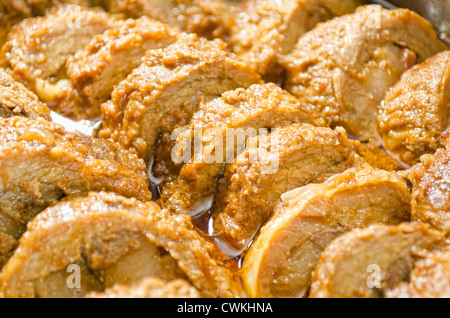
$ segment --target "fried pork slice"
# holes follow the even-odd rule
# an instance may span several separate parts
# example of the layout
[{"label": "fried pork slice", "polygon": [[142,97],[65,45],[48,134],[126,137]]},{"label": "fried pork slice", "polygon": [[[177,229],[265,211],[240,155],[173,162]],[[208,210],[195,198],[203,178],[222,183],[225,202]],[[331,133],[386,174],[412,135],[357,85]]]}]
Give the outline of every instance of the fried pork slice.
[{"label": "fried pork slice", "polygon": [[148,50],[166,47],[176,41],[178,32],[157,21],[146,17],[135,19],[130,19],[123,22],[92,39],[87,46],[69,59],[66,65],[68,76],[74,86],[92,110],[93,116],[100,116],[100,106],[110,98],[114,87],[127,77],[133,69],[139,66],[142,58]]},{"label": "fried pork slice", "polygon": [[410,219],[410,193],[405,182],[392,173],[365,166],[352,168],[320,184],[311,184],[283,194],[282,201],[275,209],[275,214],[263,228],[244,258],[243,271],[244,285],[248,296],[255,297],[295,297],[304,296],[310,286],[311,274],[323,250],[334,239],[342,234],[355,228],[361,228],[376,224],[397,224]]},{"label": "fried pork slice", "polygon": [[206,1],[200,0],[101,0],[101,4],[109,11],[117,13],[125,13],[128,17],[137,18],[145,15],[160,20],[160,21],[187,33],[195,33],[199,35],[210,39],[227,36],[232,22],[232,17],[230,13],[231,7],[227,0],[210,0]]},{"label": "fried pork slice", "polygon": [[446,235],[450,235],[450,199],[449,195],[450,179],[450,152],[445,149],[438,149],[434,155],[426,155],[422,156],[422,162],[416,165],[410,170],[409,177],[413,184],[413,188],[412,193],[413,197],[412,206],[412,213],[413,219],[422,221],[430,224],[441,231]]},{"label": "fried pork slice", "polygon": [[194,34],[182,36],[174,43],[166,48],[148,51],[139,67],[134,70],[129,76],[116,87],[112,94],[112,100],[102,105],[103,127],[98,136],[104,138],[111,138],[126,147],[133,147],[139,155],[147,161],[151,158],[161,130],[160,123],[166,113],[170,112],[180,112],[188,107],[195,108],[200,101],[213,99],[219,97],[223,92],[241,87],[247,87],[260,81],[259,76],[250,68],[227,52],[224,44],[221,40],[209,41],[199,38]]},{"label": "fried pork slice", "polygon": [[285,57],[282,64],[287,72],[286,89],[292,93],[302,101],[313,105],[319,116],[325,119],[332,126],[342,126],[352,135],[364,140],[377,136],[376,119],[377,107],[384,98],[387,91],[398,81],[406,69],[448,48],[438,38],[431,25],[417,14],[406,9],[387,10],[377,6],[366,6],[358,9],[356,13],[339,17],[319,25],[299,39],[293,52]]},{"label": "fried pork slice", "polygon": [[0,4],[0,48],[7,39],[7,35],[11,28],[13,26],[31,15],[31,13],[26,1],[24,0],[2,0]]},{"label": "fried pork slice", "polygon": [[358,0],[284,0],[280,1],[264,0],[245,0],[240,5],[234,18],[235,22],[230,33],[231,49],[267,79],[276,79],[279,74],[280,68],[277,64],[277,55],[286,54],[292,51],[299,37],[316,26],[320,22],[330,19],[337,16],[353,12],[363,2]]},{"label": "fried pork slice", "polygon": [[143,280],[143,281],[136,285],[131,286],[125,285],[117,285],[104,291],[103,293],[93,292],[87,295],[88,298],[200,298],[201,296],[198,290],[197,290],[184,280],[179,279],[168,282],[155,277],[151,277]]},{"label": "fried pork slice", "polygon": [[5,119],[0,118],[0,169],[1,173],[0,192],[0,233],[17,240],[24,231],[28,222],[37,214],[64,196],[74,194],[105,190],[116,192],[128,197],[135,197],[144,201],[151,200],[151,193],[148,189],[148,181],[144,162],[134,155],[112,142],[101,139],[97,139],[78,133],[69,133],[60,126],[42,119],[34,120],[21,117],[13,117]]},{"label": "fried pork slice", "polygon": [[421,156],[428,153],[432,154],[439,148],[443,147],[440,137],[450,123],[449,113],[450,101],[450,51],[446,51],[432,57],[404,73],[400,81],[389,91],[381,105],[378,113],[379,131],[386,148],[398,155],[401,160],[411,165],[417,163]]},{"label": "fried pork slice", "polygon": [[8,73],[1,69],[0,70],[0,117],[24,116],[33,119],[41,117],[48,120],[51,120],[50,111],[47,105],[41,102],[35,94],[30,91],[22,84],[14,80]]},{"label": "fried pork slice", "polygon": [[67,77],[65,64],[68,58],[84,47],[94,36],[113,26],[115,19],[99,9],[88,9],[75,5],[65,5],[56,7],[48,12],[47,16],[27,19],[13,28],[9,35],[8,40],[3,47],[2,51],[5,67],[11,70],[13,77],[20,81],[37,94],[40,99],[48,104],[52,109],[65,115],[77,118],[89,118],[90,114],[83,108],[83,104],[79,95],[73,87]]},{"label": "fried pork slice", "polygon": [[[65,200],[39,214],[29,225],[27,232],[21,239],[17,250],[2,270],[0,281],[4,297],[81,297],[92,291],[100,292],[117,284],[134,285],[146,278],[155,276],[166,281],[182,278],[187,279],[207,297],[219,297],[242,296],[242,291],[236,276],[228,269],[218,265],[211,255],[213,248],[193,227],[189,217],[182,215],[171,215],[167,210],[162,210],[153,202],[140,202],[133,198],[129,199],[110,193],[100,192]],[[81,276],[78,281],[81,285],[79,289],[70,287],[77,283],[76,274]]]},{"label": "fried pork slice", "polygon": [[338,238],[327,247],[322,254],[313,275],[310,296],[314,298],[339,298],[362,297],[367,298],[384,297],[389,290],[393,289],[403,282],[409,280],[411,271],[414,266],[414,255],[417,250],[428,250],[441,249],[446,245],[444,236],[439,232],[431,229],[423,223],[405,223],[397,226],[375,225],[365,229],[357,229]]},{"label": "fried pork slice", "polygon": [[232,164],[227,165],[224,176],[219,182],[216,204],[214,211],[216,232],[237,248],[243,249],[247,247],[263,224],[267,222],[272,215],[274,207],[280,200],[281,195],[286,192],[311,183],[321,183],[336,174],[343,172],[352,166],[360,164],[363,160],[356,154],[356,143],[347,139],[345,132],[341,130],[335,131],[329,128],[320,128],[307,125],[293,125],[288,127],[279,129],[268,135],[262,135],[250,141],[245,150]]},{"label": "fried pork slice", "polygon": [[415,259],[414,268],[411,272],[409,280],[410,281],[402,283],[392,290],[386,291],[386,298],[450,298],[450,251],[448,248],[443,250],[433,251],[422,250],[417,252],[413,255]]},{"label": "fried pork slice", "polygon": [[[199,149],[194,149],[193,157],[189,156],[183,160],[184,164],[177,178],[165,186],[162,195],[162,200],[165,207],[177,212],[192,214],[196,203],[214,194],[217,179],[223,172],[225,163],[234,161],[235,156],[244,150],[247,139],[261,133],[267,132],[271,129],[292,125],[294,123],[320,123],[307,106],[299,103],[293,96],[272,83],[266,84],[255,84],[246,89],[240,88],[224,93],[221,97],[205,103],[201,103],[196,111],[190,124],[179,130],[186,131],[176,142],[175,147],[193,143],[188,139],[197,140],[203,146]],[[172,152],[176,154],[177,148]]]}]

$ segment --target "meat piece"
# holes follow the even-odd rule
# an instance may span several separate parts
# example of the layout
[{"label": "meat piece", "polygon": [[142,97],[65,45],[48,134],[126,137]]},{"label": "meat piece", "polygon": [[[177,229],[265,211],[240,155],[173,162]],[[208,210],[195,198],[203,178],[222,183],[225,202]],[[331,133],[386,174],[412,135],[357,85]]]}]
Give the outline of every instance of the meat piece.
[{"label": "meat piece", "polygon": [[11,27],[18,23],[22,20],[30,16],[31,12],[25,0],[2,0],[0,4],[0,48],[6,40]]},{"label": "meat piece", "polygon": [[232,51],[239,55],[246,63],[253,67],[268,80],[273,79],[277,80],[281,69],[277,64],[278,54],[286,54],[292,51],[299,37],[316,26],[320,22],[327,20],[336,16],[353,12],[363,2],[359,0],[286,0],[279,1],[265,0],[246,0],[241,3],[235,16],[230,38]]},{"label": "meat piece", "polygon": [[[162,210],[153,202],[142,203],[134,199],[127,199],[116,194],[100,192],[65,200],[41,213],[31,222],[25,235],[21,238],[19,247],[3,269],[0,280],[4,297],[81,297],[92,291],[102,291],[117,284],[133,285],[148,277],[155,276],[166,281],[188,277],[191,282],[208,297],[240,296],[242,292],[237,279],[229,269],[218,265],[211,255],[212,248],[198,233],[193,227],[188,216],[170,215],[168,211]],[[81,289],[70,289],[66,283],[74,265],[79,265]]]},{"label": "meat piece", "polygon": [[22,116],[34,119],[41,117],[48,120],[51,120],[50,111],[46,104],[42,103],[37,96],[26,88],[20,83],[16,81],[7,73],[0,68],[0,117]]},{"label": "meat piece", "polygon": [[199,38],[195,35],[185,35],[167,48],[149,51],[142,60],[142,64],[131,73],[126,80],[121,82],[112,93],[112,100],[102,105],[102,113],[104,118],[103,127],[98,136],[104,138],[111,138],[126,147],[133,147],[141,157],[148,161],[152,156],[160,131],[160,122],[165,114],[169,111],[179,111],[189,106],[196,107],[201,100],[210,100],[220,96],[223,92],[241,87],[247,87],[252,84],[260,82],[259,76],[251,69],[232,55],[226,52],[224,43],[218,40],[208,41]]},{"label": "meat piece", "polygon": [[[197,140],[202,146],[195,149],[191,160],[192,149],[184,151],[179,160],[183,159],[183,165],[177,178],[163,187],[162,202],[165,207],[177,212],[192,214],[196,204],[204,199],[214,194],[217,178],[222,174],[225,164],[234,161],[235,156],[244,150],[247,139],[269,129],[286,126],[296,123],[319,123],[306,105],[302,105],[291,95],[272,83],[251,85],[247,90],[242,88],[224,93],[221,97],[205,103],[201,103],[190,124],[179,131],[186,131],[176,142],[175,147],[190,145]],[[177,154],[177,147],[171,152]]]},{"label": "meat piece", "polygon": [[97,34],[102,33],[107,29],[113,26],[115,19],[99,9],[88,9],[75,5],[65,5],[52,9],[46,16],[27,19],[13,28],[2,50],[5,67],[11,70],[13,76],[37,94],[40,99],[48,104],[53,110],[75,118],[89,118],[90,114],[84,113],[82,100],[67,78],[65,64],[68,58],[81,49]]},{"label": "meat piece", "polygon": [[188,33],[195,33],[199,35],[210,39],[220,37],[224,37],[228,34],[232,18],[230,14],[230,4],[225,0],[211,0],[207,1],[197,0],[102,0],[102,5],[109,11],[117,13],[125,13],[128,17],[137,18],[145,15],[159,20],[171,26]]},{"label": "meat piece", "polygon": [[97,139],[78,133],[69,133],[60,126],[42,119],[34,120],[21,117],[13,117],[5,119],[0,118],[0,187],[0,224],[1,233],[15,239],[19,238],[25,229],[28,222],[38,213],[64,196],[73,194],[104,190],[116,192],[129,197],[135,197],[144,201],[151,200],[151,194],[148,188],[148,181],[143,161],[108,140]]},{"label": "meat piece", "polygon": [[275,209],[275,214],[264,227],[244,258],[243,270],[244,286],[247,294],[251,297],[295,297],[304,296],[310,285],[311,274],[323,249],[334,239],[343,233],[356,228],[361,228],[380,223],[385,224],[398,224],[410,219],[410,193],[405,182],[392,173],[374,169],[369,166],[354,167],[320,184],[311,184],[284,194],[281,202]]},{"label": "meat piece", "polygon": [[417,163],[421,156],[428,153],[432,154],[439,148],[443,147],[440,137],[450,123],[449,113],[450,105],[450,51],[446,51],[430,58],[406,72],[401,79],[389,92],[379,108],[378,117],[378,125],[380,134],[383,139],[386,148],[398,155],[401,160],[411,165]]},{"label": "meat piece", "polygon": [[98,293],[94,292],[87,295],[88,298],[201,298],[200,293],[185,280],[179,279],[168,282],[162,280],[154,277],[143,280],[143,281],[138,284],[133,286],[121,285],[117,285],[106,290],[102,293]]},{"label": "meat piece", "polygon": [[280,200],[281,195],[286,192],[311,183],[320,183],[334,175],[340,173],[362,161],[356,154],[356,143],[347,139],[345,132],[341,130],[335,131],[329,128],[319,128],[306,125],[295,125],[279,129],[266,136],[262,135],[250,141],[245,150],[232,164],[227,165],[223,178],[218,189],[217,202],[215,210],[215,226],[216,232],[240,249],[246,248],[262,225],[272,216],[273,208]]},{"label": "meat piece", "polygon": [[26,0],[28,5],[32,10],[33,15],[45,15],[46,11],[50,9],[55,6],[57,6],[63,4],[74,4],[82,6],[88,6],[86,7],[97,5],[95,4],[99,1],[95,0]]},{"label": "meat piece", "polygon": [[386,291],[394,288],[404,281],[408,280],[414,265],[413,255],[415,250],[420,249],[432,250],[441,248],[445,246],[445,237],[439,232],[432,230],[424,224],[418,223],[407,223],[396,226],[375,225],[365,229],[358,229],[341,236],[330,244],[323,252],[313,275],[310,296],[314,298],[340,298],[361,297],[368,298],[385,296]]},{"label": "meat piece", "polygon": [[389,88],[397,82],[405,70],[447,48],[438,38],[431,25],[417,14],[406,9],[387,10],[377,6],[366,6],[358,9],[356,13],[336,18],[319,25],[299,39],[293,52],[282,59],[287,73],[286,89],[303,101],[312,105],[319,116],[325,119],[332,126],[342,126],[352,135],[364,140],[377,136],[376,117],[377,107],[381,102]]},{"label": "meat piece", "polygon": [[444,250],[436,251],[420,251],[413,256],[419,260],[416,260],[414,268],[411,272],[409,282],[404,282],[394,289],[386,292],[386,298],[450,298],[450,252],[449,248]]},{"label": "meat piece", "polygon": [[412,214],[414,219],[429,223],[447,235],[450,234],[450,194],[449,190],[450,186],[450,151],[443,149],[438,149],[434,155],[426,155],[422,157],[422,162],[411,169],[409,176],[413,184],[413,188],[412,193],[413,197],[412,206]]},{"label": "meat piece", "polygon": [[133,69],[139,66],[142,58],[148,50],[166,47],[177,39],[177,32],[160,23],[145,17],[136,20],[130,19],[123,22],[91,40],[84,50],[79,51],[69,59],[66,65],[67,69],[67,74],[74,86],[91,109],[92,116],[100,117],[100,106],[110,98],[114,87],[127,77]]}]

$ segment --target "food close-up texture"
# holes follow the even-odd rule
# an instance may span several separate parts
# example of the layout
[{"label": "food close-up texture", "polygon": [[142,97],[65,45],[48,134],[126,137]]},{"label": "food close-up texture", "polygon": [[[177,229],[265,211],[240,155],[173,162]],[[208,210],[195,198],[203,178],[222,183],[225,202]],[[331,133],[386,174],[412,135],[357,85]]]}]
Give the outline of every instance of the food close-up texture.
[{"label": "food close-up texture", "polygon": [[450,43],[433,23],[412,9],[388,7],[359,0],[4,0],[0,4],[0,298],[409,298],[450,298]]}]

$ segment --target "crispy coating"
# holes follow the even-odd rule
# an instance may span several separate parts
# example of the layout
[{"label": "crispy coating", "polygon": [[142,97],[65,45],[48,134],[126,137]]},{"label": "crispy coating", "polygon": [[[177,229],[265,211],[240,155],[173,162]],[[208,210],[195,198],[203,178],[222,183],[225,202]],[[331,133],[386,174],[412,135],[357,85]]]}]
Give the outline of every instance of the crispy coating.
[{"label": "crispy coating", "polygon": [[226,37],[229,32],[230,26],[232,22],[231,7],[226,0],[210,0],[206,1],[200,0],[101,0],[102,5],[109,11],[117,13],[125,13],[128,17],[137,18],[145,15],[159,20],[182,31],[189,33],[195,33],[203,37],[211,39],[213,38]]},{"label": "crispy coating", "polygon": [[104,118],[103,127],[98,136],[104,138],[110,138],[128,148],[133,147],[139,155],[147,161],[151,158],[160,132],[160,122],[165,114],[171,110],[181,110],[189,105],[196,107],[201,100],[210,100],[219,96],[224,92],[239,87],[246,87],[260,82],[260,78],[254,71],[225,50],[225,44],[219,40],[209,41],[199,38],[195,35],[185,35],[167,48],[148,51],[143,59],[142,64],[131,73],[126,80],[121,82],[112,93],[112,100],[102,105],[102,114]]},{"label": "crispy coating", "polygon": [[73,85],[82,96],[83,100],[92,108],[90,112],[95,117],[100,116],[100,106],[110,98],[114,87],[127,77],[133,69],[139,66],[142,58],[148,50],[166,47],[177,39],[178,32],[157,21],[147,17],[143,17],[135,20],[131,19],[118,22],[116,26],[93,38],[84,49],[79,51],[73,56],[68,59],[66,66],[67,74]]},{"label": "crispy coating", "polygon": [[[84,296],[91,291],[100,291],[118,284],[134,284],[146,277],[156,276],[167,281],[186,276],[180,274],[179,270],[185,273],[191,282],[208,297],[221,297],[242,296],[242,290],[234,274],[228,269],[217,264],[210,254],[212,248],[193,227],[188,216],[172,215],[152,202],[143,203],[133,199],[127,199],[115,194],[102,192],[90,193],[87,197],[81,196],[66,200],[42,212],[31,222],[25,235],[21,238],[19,247],[3,269],[0,280],[3,293],[6,297],[32,297],[45,295],[54,296]],[[66,268],[72,264],[79,264],[81,268],[81,283],[86,282],[80,294],[67,295],[66,276]]]},{"label": "crispy coating", "polygon": [[253,297],[295,297],[304,296],[309,287],[311,274],[323,249],[334,239],[343,233],[356,228],[362,228],[375,224],[398,224],[410,219],[410,192],[405,182],[392,173],[374,169],[369,166],[362,166],[350,169],[333,177],[321,184],[311,184],[284,194],[281,202],[276,208],[274,216],[261,230],[260,234],[252,245],[244,260],[243,271],[244,284],[247,294]]},{"label": "crispy coating", "polygon": [[377,107],[383,99],[387,90],[399,80],[403,72],[415,64],[448,48],[439,40],[431,25],[417,14],[406,9],[387,10],[377,6],[360,7],[354,14],[342,16],[321,24],[300,38],[294,51],[282,60],[287,73],[286,89],[301,100],[312,105],[319,116],[325,119],[332,126],[342,126],[352,135],[364,140],[377,136],[376,117]]},{"label": "crispy coating", "polygon": [[426,155],[422,157],[421,163],[414,166],[410,171],[409,176],[413,184],[413,188],[412,193],[413,197],[412,206],[413,219],[429,223],[447,235],[450,233],[450,200],[449,196],[450,178],[450,152],[445,149],[438,149],[434,155]]},{"label": "crispy coating", "polygon": [[320,22],[327,20],[336,16],[353,12],[363,2],[359,0],[286,0],[279,1],[265,0],[246,0],[241,3],[234,18],[234,23],[231,29],[230,41],[232,51],[239,55],[243,60],[258,71],[264,78],[275,79],[279,76],[280,68],[277,64],[278,54],[287,54],[293,49],[299,37],[316,26]]},{"label": "crispy coating", "polygon": [[15,26],[10,33],[7,41],[3,47],[1,53],[3,60],[4,66],[12,72],[13,77],[23,83],[36,94],[54,110],[70,117],[79,118],[90,118],[89,108],[84,109],[82,100],[67,78],[65,63],[69,57],[82,48],[96,35],[103,32],[114,25],[115,19],[100,9],[88,9],[75,5],[65,5],[56,7],[49,11],[46,16],[27,19]]},{"label": "crispy coating", "polygon": [[151,200],[151,193],[148,188],[148,181],[143,161],[117,145],[107,140],[97,139],[78,133],[69,133],[60,126],[42,119],[34,120],[21,117],[13,117],[5,119],[0,118],[0,194],[0,232],[17,240],[25,229],[27,222],[44,209],[66,195],[105,190],[119,193],[128,197],[135,197],[144,201]]},{"label": "crispy coating", "polygon": [[98,293],[94,292],[87,295],[88,298],[201,298],[200,293],[185,280],[179,279],[168,282],[162,280],[154,277],[152,277],[144,280],[138,284],[133,286],[121,285],[117,285],[104,291],[103,293]]},{"label": "crispy coating", "polygon": [[268,130],[291,125],[295,123],[312,123],[317,125],[321,123],[306,105],[301,104],[291,95],[271,82],[267,84],[255,84],[246,89],[240,88],[225,93],[219,98],[200,104],[190,124],[179,129],[186,132],[180,135],[177,141],[177,145],[191,144],[185,135],[195,140],[198,138],[202,148],[190,155],[185,158],[179,174],[175,180],[163,186],[162,202],[165,207],[179,213],[191,213],[197,202],[214,194],[217,183],[217,179],[222,173],[226,163],[232,162],[244,149],[248,138],[259,134],[261,129]]},{"label": "crispy coating", "polygon": [[24,0],[2,0],[0,3],[0,47],[3,45],[7,38],[8,33],[13,26],[31,15],[31,13],[26,1]]},{"label": "crispy coating", "polygon": [[443,147],[441,135],[449,125],[450,89],[450,51],[446,51],[430,58],[406,72],[401,79],[389,92],[379,108],[378,117],[378,125],[380,134],[383,139],[386,148],[398,155],[401,160],[411,165],[417,163],[421,156],[428,153],[432,154],[439,148]]},{"label": "crispy coating", "polygon": [[432,230],[423,223],[405,223],[397,226],[375,225],[365,229],[358,229],[343,235],[331,243],[321,255],[317,266],[313,275],[310,296],[314,298],[339,298],[362,297],[367,298],[384,297],[389,290],[393,289],[403,282],[409,280],[411,271],[414,266],[414,251],[423,249],[428,250],[441,249],[446,245],[445,238],[440,232]]},{"label": "crispy coating", "polygon": [[248,142],[246,149],[236,159],[233,163],[226,166],[224,176],[220,183],[217,193],[216,205],[214,210],[216,219],[215,224],[216,232],[219,233],[234,245],[240,248],[246,248],[260,228],[272,216],[273,208],[280,200],[281,195],[286,192],[311,183],[320,183],[332,176],[362,162],[361,158],[356,155],[356,142],[348,141],[345,131],[326,128],[313,127],[309,125],[293,125],[285,128],[278,129],[266,136],[262,135]]},{"label": "crispy coating", "polygon": [[30,91],[22,84],[14,80],[8,73],[1,69],[0,70],[0,116],[4,117],[21,116],[33,119],[41,117],[47,120],[51,120],[50,111],[47,105],[41,102],[35,94]]}]

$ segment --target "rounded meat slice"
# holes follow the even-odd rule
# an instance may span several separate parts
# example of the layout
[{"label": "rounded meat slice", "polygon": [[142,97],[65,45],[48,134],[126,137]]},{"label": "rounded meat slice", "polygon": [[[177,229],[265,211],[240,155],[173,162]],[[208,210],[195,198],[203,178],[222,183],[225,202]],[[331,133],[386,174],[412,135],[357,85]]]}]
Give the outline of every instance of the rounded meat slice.
[{"label": "rounded meat slice", "polygon": [[[219,297],[242,296],[242,291],[236,276],[228,269],[218,265],[212,256],[212,246],[195,230],[187,216],[179,215],[172,215],[152,202],[143,203],[134,199],[127,199],[116,194],[100,192],[65,200],[39,214],[29,225],[28,230],[20,240],[19,246],[2,271],[0,281],[1,288],[5,297],[81,297],[92,291],[100,292],[117,284],[133,285],[146,278],[155,276],[166,281],[188,277],[190,282],[208,297]],[[78,282],[81,288],[69,288]]]},{"label": "rounded meat slice", "polygon": [[412,213],[413,219],[422,221],[430,224],[441,231],[446,235],[450,235],[450,194],[449,190],[450,186],[450,151],[443,149],[438,149],[434,155],[428,155],[422,156],[422,162],[414,166],[410,171],[409,176],[413,184],[412,197],[413,195],[412,208]]},{"label": "rounded meat slice", "polygon": [[398,224],[410,219],[410,193],[406,183],[394,174],[380,170],[376,170],[368,166],[351,168],[321,184],[312,184],[283,194],[282,201],[275,209],[274,215],[262,229],[245,257],[242,269],[245,289],[249,297],[297,297],[305,295],[310,285],[311,274],[324,248],[330,244],[333,239],[350,230],[369,226],[373,224]]},{"label": "rounded meat slice", "polygon": [[386,298],[450,298],[450,251],[448,248],[443,250],[433,251],[422,250],[415,253],[413,256],[416,260],[408,282],[401,283],[401,284],[392,290],[386,291]]},{"label": "rounded meat slice", "polygon": [[127,77],[133,69],[139,66],[142,58],[148,50],[166,47],[176,40],[178,32],[157,21],[143,17],[137,20],[131,19],[121,22],[116,26],[93,38],[84,49],[79,51],[73,56],[69,58],[66,65],[67,74],[73,85],[81,95],[91,109],[93,116],[100,117],[100,105],[107,101],[110,97],[114,87]]},{"label": "rounded meat slice", "polygon": [[[248,139],[262,133],[267,133],[271,129],[288,126],[294,123],[320,123],[306,105],[302,105],[291,95],[273,83],[252,85],[247,89],[242,88],[224,93],[221,97],[206,103],[201,103],[196,111],[190,124],[180,129],[181,134],[174,144],[172,154],[176,155],[182,151],[182,155],[173,157],[183,165],[175,180],[162,186],[162,202],[165,207],[179,213],[195,214],[195,206],[206,198],[214,195],[217,179],[223,172],[225,164],[231,162],[245,149],[245,145]],[[194,144],[194,149],[184,149],[189,147]]]},{"label": "rounded meat slice", "polygon": [[50,111],[47,105],[41,102],[35,94],[30,91],[22,84],[14,80],[8,73],[1,69],[0,70],[0,117],[6,117],[21,116],[33,119],[41,117],[47,120],[51,120]]},{"label": "rounded meat slice", "polygon": [[337,16],[353,12],[363,2],[359,0],[284,0],[280,1],[266,0],[244,0],[236,9],[237,13],[233,16],[234,22],[230,32],[230,41],[232,51],[239,55],[245,62],[254,68],[267,79],[277,80],[280,75],[280,68],[276,64],[278,55],[289,53],[294,47],[299,37],[316,26],[320,22],[330,19]]},{"label": "rounded meat slice", "polygon": [[450,110],[450,51],[446,51],[430,58],[406,72],[401,79],[389,92],[379,108],[378,117],[378,128],[386,148],[398,155],[401,160],[409,164],[416,164],[421,156],[428,153],[432,154],[439,148],[443,147],[441,135],[450,124],[449,114]]},{"label": "rounded meat slice", "polygon": [[139,67],[134,70],[128,77],[117,86],[112,94],[112,100],[102,105],[103,127],[98,136],[104,138],[111,138],[126,147],[133,147],[141,157],[148,161],[153,154],[161,129],[161,121],[166,113],[181,111],[185,108],[195,108],[200,101],[213,99],[219,97],[223,92],[241,87],[247,87],[260,81],[259,76],[251,69],[226,51],[225,43],[219,40],[209,41],[199,38],[195,35],[184,35],[167,48],[148,51]]},{"label": "rounded meat slice", "polygon": [[427,58],[447,49],[446,45],[439,40],[431,24],[415,13],[406,9],[388,10],[376,5],[361,7],[353,14],[342,16],[321,24],[300,38],[292,53],[284,57],[282,64],[287,72],[286,89],[302,101],[312,105],[319,116],[325,119],[332,126],[342,126],[352,135],[364,140],[377,136],[376,118],[377,108],[384,98],[386,93],[400,78],[403,72],[418,62],[422,62]]},{"label": "rounded meat slice", "polygon": [[201,296],[199,292],[187,282],[185,280],[179,279],[168,282],[155,277],[151,277],[143,280],[143,281],[136,285],[131,286],[125,285],[117,285],[104,291],[103,293],[93,292],[87,295],[88,298],[200,298]]},{"label": "rounded meat slice", "polygon": [[377,225],[364,229],[357,229],[338,238],[324,250],[313,275],[310,297],[317,298],[339,298],[362,297],[367,298],[384,297],[387,291],[396,287],[404,281],[408,281],[414,265],[414,251],[418,249],[430,250],[443,248],[446,244],[444,236],[439,232],[432,230],[423,223],[406,223],[397,226]]},{"label": "rounded meat slice", "polygon": [[89,118],[89,113],[84,113],[82,100],[68,79],[65,66],[67,59],[81,49],[96,35],[103,32],[114,25],[115,19],[100,9],[88,9],[75,5],[62,5],[54,8],[48,12],[46,16],[27,19],[14,27],[8,36],[8,40],[2,48],[2,54],[5,66],[11,70],[13,77],[20,81],[37,94],[40,99],[48,104],[52,109],[65,115],[77,118]]},{"label": "rounded meat slice", "polygon": [[267,135],[262,135],[249,141],[245,150],[236,159],[233,163],[227,165],[223,179],[219,180],[219,187],[214,212],[216,233],[221,233],[221,237],[236,247],[243,249],[247,247],[263,224],[272,216],[273,208],[280,200],[281,195],[286,192],[311,183],[319,183],[323,182],[333,175],[343,172],[349,168],[363,161],[356,153],[357,143],[347,139],[345,131],[326,128],[313,127],[308,125],[293,125],[288,127],[278,129]]},{"label": "rounded meat slice", "polygon": [[104,190],[116,192],[128,197],[135,197],[144,201],[151,200],[151,193],[148,188],[148,182],[144,162],[136,156],[107,140],[97,139],[78,133],[69,133],[60,126],[42,119],[34,120],[21,117],[13,117],[5,119],[0,118],[0,188],[0,233],[7,235],[15,239],[19,238],[29,221],[38,213],[64,196],[73,194]]}]

